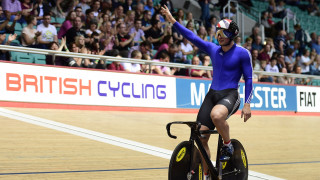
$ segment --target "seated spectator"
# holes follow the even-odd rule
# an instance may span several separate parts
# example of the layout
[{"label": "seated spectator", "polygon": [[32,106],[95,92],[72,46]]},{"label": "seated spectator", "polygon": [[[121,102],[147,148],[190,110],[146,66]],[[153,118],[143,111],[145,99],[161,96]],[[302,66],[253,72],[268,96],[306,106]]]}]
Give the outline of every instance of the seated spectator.
[{"label": "seated spectator", "polygon": [[[198,23],[194,20],[192,12],[188,12],[187,14],[186,12],[186,17],[183,21],[183,25],[186,27],[188,27],[188,23],[190,27],[192,25],[193,25],[193,29],[197,30],[201,27],[199,27],[199,23]],[[189,23],[190,21],[190,25]]]},{"label": "seated spectator", "polygon": [[240,47],[241,45],[241,38],[242,37],[239,36],[235,37],[235,44],[239,45]]},{"label": "seated spectator", "polygon": [[21,18],[21,15],[19,14],[15,16],[13,21],[11,25],[9,24],[11,16],[11,12],[3,13],[2,8],[0,5],[0,33],[7,33],[14,32],[15,28],[14,30],[17,21]]},{"label": "seated spectator", "polygon": [[150,52],[152,49],[152,44],[148,41],[143,41],[143,42],[139,44],[141,45],[131,47],[129,52],[129,56],[127,57],[131,58],[131,55],[134,50],[138,50],[139,51],[143,54],[146,54],[150,56],[151,53]]},{"label": "seated spectator", "polygon": [[[152,66],[152,69],[153,73],[163,75],[173,75],[173,70],[172,72],[170,68],[166,66],[162,66],[156,65],[157,66]],[[169,57],[168,53],[164,52],[163,51],[160,55],[159,53],[159,59],[155,59],[152,61],[159,62],[169,62]]]},{"label": "seated spectator", "polygon": [[96,21],[97,20],[93,20],[90,22],[89,29],[88,28],[85,32],[87,35],[88,36],[90,37],[93,32],[95,32],[99,34],[102,32],[98,29],[97,30],[98,24]]},{"label": "seated spectator", "polygon": [[301,74],[310,74],[310,64],[312,64],[314,59],[310,59],[310,51],[308,49],[304,49],[303,53],[301,57],[301,61],[299,65],[301,66]]},{"label": "seated spectator", "polygon": [[123,19],[123,21],[126,17],[126,15],[124,13],[123,6],[121,5],[119,5],[114,11],[113,15],[110,17],[111,21],[115,21],[117,19]]},{"label": "seated spectator", "polygon": [[[139,2],[136,6],[135,15],[137,20],[138,19],[142,20],[144,17],[144,12],[145,12],[144,8],[144,4],[141,2]],[[149,14],[151,15],[151,13]],[[151,16],[150,17],[151,20]]]},{"label": "seated spectator", "polygon": [[257,49],[258,51],[262,50],[263,46],[262,45],[261,36],[258,35],[258,37],[257,35],[255,39],[252,43],[252,47],[253,49]]},{"label": "seated spectator", "polygon": [[181,45],[181,49],[183,56],[183,63],[187,64],[191,64],[191,61],[195,52],[194,48],[193,47],[189,41],[185,38],[184,38],[182,43],[179,45]]},{"label": "seated spectator", "polygon": [[275,65],[277,65],[279,70],[283,68],[286,68],[285,59],[285,58],[283,54],[279,54],[276,58],[277,60],[277,64]]},{"label": "seated spectator", "polygon": [[[140,64],[136,63],[121,63],[125,70],[125,71],[130,72],[140,72],[141,69]],[[142,57],[142,55],[140,51],[136,50],[134,50],[131,54],[131,58],[134,59],[141,59]]]},{"label": "seated spectator", "polygon": [[317,37],[317,42],[316,43],[312,43],[312,45],[311,45],[313,50],[314,48],[316,52],[319,56],[320,54],[320,35],[318,36]]},{"label": "seated spectator", "polygon": [[80,0],[80,1],[76,6],[76,7],[80,7],[81,9],[83,14],[85,14],[86,10],[89,9],[90,9],[90,7],[87,3],[87,0]]},{"label": "seated spectator", "polygon": [[52,15],[55,17],[64,18],[66,17],[66,13],[74,9],[77,4],[78,1],[70,1],[60,0],[56,0],[55,2],[56,6],[54,7],[53,7],[52,11]]},{"label": "seated spectator", "polygon": [[259,36],[260,32],[260,30],[259,26],[254,26],[252,29],[252,34],[249,36],[252,40],[253,43],[255,41],[257,36]]},{"label": "seated spectator", "polygon": [[161,28],[161,22],[157,20],[154,20],[152,23],[152,28],[150,28],[147,32],[146,30],[145,36],[148,40],[150,42],[153,44],[153,49],[158,50],[159,47],[162,40],[165,35],[167,35],[165,31],[164,34]]},{"label": "seated spectator", "polygon": [[74,11],[70,11],[67,16],[65,20],[60,28],[59,32],[58,33],[58,39],[61,39],[66,33],[71,27],[72,29],[73,23],[74,19],[75,21],[76,16],[76,12]]},{"label": "seated spectator", "polygon": [[[91,67],[90,64],[91,66],[90,60],[86,58],[73,57],[69,57],[67,61],[69,65],[69,66],[76,67],[83,67],[88,68],[86,67]],[[76,44],[77,43],[73,42],[69,44],[69,48],[67,48],[71,51],[69,52],[79,53],[79,49]]]},{"label": "seated spectator", "polygon": [[49,13],[45,13],[43,17],[44,17],[43,22],[43,23],[37,26],[37,31],[41,32],[41,34],[38,38],[37,41],[39,45],[38,47],[43,49],[47,49],[49,48],[48,45],[49,43],[55,41],[53,42],[58,42],[57,33],[56,27],[50,24],[51,20],[51,16]]},{"label": "seated spectator", "polygon": [[215,32],[216,32],[217,18],[217,17],[213,15],[209,18],[209,22],[206,23],[206,27],[209,28],[211,27],[214,31]]},{"label": "seated spectator", "polygon": [[[212,77],[211,72],[210,70],[205,70],[195,69],[191,69],[191,72],[190,73],[192,77],[203,77],[210,78]],[[200,60],[198,56],[194,56],[192,60],[192,65],[200,65]],[[210,62],[210,58],[208,55],[204,60],[202,64],[204,65],[202,66],[209,66]]]},{"label": "seated spectator", "polygon": [[315,75],[320,75],[320,55],[317,55],[315,59],[314,65],[313,63],[315,69],[313,73]]},{"label": "seated spectator", "polygon": [[36,18],[37,16],[37,20],[42,20],[43,18],[44,13],[46,12],[50,12],[52,8],[51,3],[47,1],[41,0],[36,0],[36,1],[33,8],[33,14]]},{"label": "seated spectator", "polygon": [[270,45],[268,44],[266,44],[260,52],[258,56],[258,59],[261,60],[262,60],[262,59],[267,61],[267,65],[269,63],[270,59],[269,53],[271,50]]},{"label": "seated spectator", "polygon": [[173,45],[173,39],[171,35],[167,35],[163,38],[162,43],[158,49],[158,50],[154,57],[157,58],[157,55],[164,50],[168,51],[169,49],[169,47],[172,43]]},{"label": "seated spectator", "polygon": [[[279,73],[279,69],[277,65],[277,59],[272,58],[270,64],[267,64],[265,70],[267,72]],[[270,81],[268,82],[276,82],[277,77],[275,77],[269,76]]]},{"label": "seated spectator", "polygon": [[123,5],[124,11],[124,13],[127,13],[129,11],[133,11],[134,9],[133,5],[133,1],[131,0],[126,0],[125,4]]},{"label": "seated spectator", "polygon": [[31,15],[26,18],[27,26],[23,28],[22,32],[21,41],[22,46],[33,47],[37,48],[37,40],[38,38],[41,34],[41,32],[34,29],[34,25],[35,27],[37,23],[37,20],[35,16]]},{"label": "seated spectator", "polygon": [[135,12],[133,11],[128,11],[126,16],[124,20],[125,24],[126,22],[127,31],[130,31],[135,25]]},{"label": "seated spectator", "polygon": [[296,31],[294,36],[295,40],[299,41],[300,43],[300,47],[302,51],[306,46],[307,41],[307,37],[305,32],[302,28],[300,24],[298,24],[294,25],[295,32]]},{"label": "seated spectator", "polygon": [[[182,42],[183,38],[182,34],[173,27],[172,28],[172,34],[174,39],[174,43],[176,43],[180,44]],[[181,25],[182,21],[182,19],[180,22],[177,18],[177,23],[178,21]]]},{"label": "seated spectator", "polygon": [[146,5],[144,6],[144,10],[147,10],[151,12],[151,16],[154,16],[152,15],[156,12],[155,11],[153,4],[153,0],[146,0]]},{"label": "seated spectator", "polygon": [[[0,45],[10,45],[11,42],[16,39],[17,35],[18,34],[10,34],[8,37],[7,42],[6,39],[6,35],[5,33],[1,33],[0,31]],[[9,61],[10,60],[10,56],[9,52],[4,50],[0,50],[0,60],[5,60]]]},{"label": "seated spectator", "polygon": [[274,42],[272,38],[266,38],[266,45],[270,45],[270,51],[268,53],[269,57],[272,57],[273,53],[277,50],[275,50]]},{"label": "seated spectator", "polygon": [[74,11],[76,12],[76,16],[81,18],[81,21],[85,22],[84,21],[86,20],[85,11],[83,11],[83,9],[79,6],[77,6]]},{"label": "seated spectator", "polygon": [[219,45],[218,41],[215,37],[216,33],[215,30],[216,29],[212,27],[208,27],[207,32],[208,32],[207,41],[210,42],[215,43],[213,44]]},{"label": "seated spectator", "polygon": [[198,31],[197,34],[202,40],[207,41],[207,32],[204,26],[200,26]]},{"label": "seated spectator", "polygon": [[22,16],[21,15],[25,16],[27,12],[27,10],[22,11],[21,6],[21,4],[19,0],[2,0],[1,3],[2,3],[1,6],[4,12],[6,18],[7,17],[12,16],[9,18],[11,22],[12,22],[16,15]]},{"label": "seated spectator", "polygon": [[30,16],[32,13],[32,15],[34,14],[33,11],[34,7],[33,9],[33,3],[31,3],[31,0],[20,0],[21,4],[21,10],[24,11],[25,11],[23,15],[22,13],[22,17],[20,23],[25,23],[26,21],[25,22],[26,17]]},{"label": "seated spectator", "polygon": [[258,59],[258,51],[257,49],[253,49],[251,53],[252,58],[253,70],[258,71],[262,70],[261,69],[260,63],[260,59]]},{"label": "seated spectator", "polygon": [[318,5],[315,1],[316,0],[310,0],[308,5],[307,6],[307,10],[309,14],[309,15],[314,16],[320,16],[320,11]]},{"label": "seated spectator", "polygon": [[250,51],[252,50],[252,38],[251,37],[247,37],[244,44],[243,43],[243,47]]},{"label": "seated spectator", "polygon": [[70,43],[75,41],[75,37],[79,35],[83,35],[85,37],[85,41],[88,42],[89,42],[89,39],[86,34],[81,28],[82,28],[82,22],[80,17],[76,17],[74,21],[73,27],[69,29],[65,35],[67,44],[71,44]]},{"label": "seated spectator", "polygon": [[[59,56],[55,56],[55,58],[54,60],[52,55],[46,55],[46,64],[51,65],[63,66],[67,66],[78,67],[77,64],[72,62],[68,61],[68,57]],[[66,52],[70,52],[69,51],[66,45],[66,39],[64,38],[62,38],[61,43],[59,46],[58,42],[51,42],[49,45],[49,49],[52,50],[59,51],[66,50]]]},{"label": "seated spectator", "polygon": [[176,13],[175,12],[175,10],[173,4],[171,0],[161,0],[160,5],[162,8],[165,4],[166,5],[171,13],[172,14]]},{"label": "seated spectator", "polygon": [[[284,76],[278,76],[276,80],[276,83],[287,84],[291,84],[292,78],[291,78]],[[281,71],[281,73],[287,73],[287,69],[286,68],[282,68]]]},{"label": "seated spectator", "polygon": [[[306,85],[310,80],[311,79],[298,78],[294,78],[293,80],[294,84],[301,85]],[[303,74],[301,73],[302,71],[302,70],[301,66],[297,65],[299,66],[296,66],[295,70],[295,74]]]},{"label": "seated spectator", "polygon": [[[140,64],[141,70],[140,69],[141,73],[150,73],[149,65],[145,64]],[[146,54],[142,54],[142,58],[140,58],[148,61],[152,59],[151,58],[150,56]]]},{"label": "seated spectator", "polygon": [[134,33],[136,34],[134,38],[134,44],[135,46],[140,44],[142,40],[143,41],[145,41],[146,40],[144,31],[141,29],[142,25],[142,24],[141,20],[137,19],[136,19],[134,23],[134,27],[131,28],[129,32],[129,36],[130,35]]},{"label": "seated spectator", "polygon": [[[107,69],[109,70],[124,71],[125,71],[124,68],[119,61],[113,61],[112,63],[107,65]],[[111,56],[122,58],[121,57],[119,54],[119,51],[117,50],[113,51],[112,52],[110,55]]]},{"label": "seated spectator", "polygon": [[[115,37],[115,43],[113,48],[116,49],[117,49],[121,52],[119,53],[122,54],[121,51],[126,51],[127,53],[128,54],[129,50],[129,48],[133,46],[134,44],[133,38],[135,37],[135,33],[129,35],[126,30],[126,25],[123,23],[121,23],[117,25],[118,33]],[[127,54],[127,58],[128,56]]]},{"label": "seated spectator", "polygon": [[88,47],[87,49],[85,42],[85,37],[83,35],[79,35],[75,37],[75,42],[78,48],[79,48],[79,52],[82,53],[84,53],[88,51]]},{"label": "seated spectator", "polygon": [[294,67],[296,64],[296,60],[293,56],[294,52],[293,49],[290,48],[288,49],[287,50],[285,58],[285,62],[287,69],[286,69],[289,73],[293,72]]},{"label": "seated spectator", "polygon": [[190,21],[186,24],[186,28],[193,32],[195,34],[197,34],[197,32],[195,28],[194,27],[194,23],[191,21]]},{"label": "seated spectator", "polygon": [[93,1],[92,4],[91,8],[92,8],[95,18],[96,16],[97,18],[100,12],[101,2],[99,1]]}]

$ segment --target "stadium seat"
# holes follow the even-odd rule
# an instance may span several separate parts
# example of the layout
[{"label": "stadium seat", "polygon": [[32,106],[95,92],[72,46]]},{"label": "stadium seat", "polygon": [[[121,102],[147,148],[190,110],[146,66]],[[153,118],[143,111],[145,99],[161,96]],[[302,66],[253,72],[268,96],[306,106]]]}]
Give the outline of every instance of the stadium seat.
[{"label": "stadium seat", "polygon": [[33,59],[35,64],[46,64],[46,56],[42,54],[30,54],[30,55]]},{"label": "stadium seat", "polygon": [[60,18],[56,17],[56,22],[60,24],[62,24],[65,20],[65,18]]},{"label": "stadium seat", "polygon": [[11,61],[17,61],[17,57],[18,55],[21,56],[28,56],[28,53],[19,52],[9,51],[10,53]]},{"label": "stadium seat", "polygon": [[30,63],[34,63],[34,59],[27,54],[29,53],[19,53],[16,57],[17,62]]}]

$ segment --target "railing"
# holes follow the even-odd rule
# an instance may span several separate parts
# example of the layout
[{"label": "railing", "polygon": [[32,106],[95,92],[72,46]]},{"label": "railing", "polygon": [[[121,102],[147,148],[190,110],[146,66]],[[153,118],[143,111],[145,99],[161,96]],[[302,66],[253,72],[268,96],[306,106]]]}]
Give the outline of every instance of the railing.
[{"label": "railing", "polygon": [[[96,55],[80,53],[67,52],[61,51],[47,50],[43,49],[31,48],[16,46],[14,46],[0,45],[0,50],[3,50],[19,52],[32,53],[37,54],[52,55],[53,57],[58,56],[69,57],[86,58],[98,60],[109,61],[129,62],[132,63],[145,64],[149,66],[149,68],[156,65],[163,66],[181,68],[185,68],[190,70],[193,69],[208,70],[212,70],[212,66],[202,66],[186,64],[177,63],[157,62],[152,61],[148,60],[144,60],[125,58],[114,57],[110,56]],[[282,77],[290,77],[308,79],[319,79],[320,81],[320,76],[308,75],[295,74],[287,73],[276,73],[261,71],[254,71],[254,74],[256,74],[259,76],[264,75]]]}]

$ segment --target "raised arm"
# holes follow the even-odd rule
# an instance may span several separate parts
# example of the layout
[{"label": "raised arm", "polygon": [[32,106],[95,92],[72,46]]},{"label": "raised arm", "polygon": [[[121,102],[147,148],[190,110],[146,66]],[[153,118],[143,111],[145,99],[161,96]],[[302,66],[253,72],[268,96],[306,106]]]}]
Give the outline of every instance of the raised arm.
[{"label": "raised arm", "polygon": [[164,7],[161,7],[161,12],[166,18],[166,20],[173,24],[173,25],[183,36],[200,49],[204,51],[209,54],[208,52],[210,51],[210,46],[212,49],[212,46],[217,46],[214,44],[203,40],[191,31],[183,26],[174,19],[170,12],[168,8],[164,4]]}]

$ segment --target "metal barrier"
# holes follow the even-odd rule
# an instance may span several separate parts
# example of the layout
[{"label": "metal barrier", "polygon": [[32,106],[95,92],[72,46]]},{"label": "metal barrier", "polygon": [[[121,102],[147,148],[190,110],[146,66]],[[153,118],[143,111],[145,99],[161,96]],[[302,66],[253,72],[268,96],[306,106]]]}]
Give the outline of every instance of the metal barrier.
[{"label": "metal barrier", "polygon": [[[116,57],[99,55],[86,54],[82,53],[78,53],[59,51],[41,49],[16,46],[0,45],[0,50],[5,50],[10,51],[21,52],[39,54],[49,55],[56,56],[71,57],[86,58],[98,60],[111,61],[128,62],[132,63],[145,64],[149,66],[150,68],[155,65],[171,67],[180,68],[185,68],[190,70],[193,69],[208,70],[212,71],[212,67],[210,66],[202,66],[187,64],[176,63],[160,62],[156,62],[148,60],[144,60],[125,58]],[[256,74],[259,76],[264,75],[282,77],[290,77],[308,79],[316,79],[320,80],[320,76],[308,75],[295,74],[287,73],[276,73],[261,71],[254,71],[254,74]]]}]

